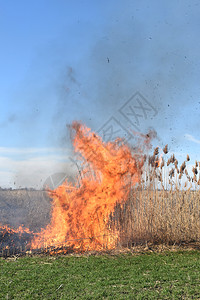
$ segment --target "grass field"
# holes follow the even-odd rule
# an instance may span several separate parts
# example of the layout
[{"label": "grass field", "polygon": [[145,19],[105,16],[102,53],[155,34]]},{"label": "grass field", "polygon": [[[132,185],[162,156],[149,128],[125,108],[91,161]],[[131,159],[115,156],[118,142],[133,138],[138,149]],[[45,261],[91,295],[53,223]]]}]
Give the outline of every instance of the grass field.
[{"label": "grass field", "polygon": [[56,257],[42,256],[24,257],[16,259],[0,259],[0,299],[200,299],[200,252],[196,251],[180,251],[176,252],[133,254],[86,256],[60,256]]}]

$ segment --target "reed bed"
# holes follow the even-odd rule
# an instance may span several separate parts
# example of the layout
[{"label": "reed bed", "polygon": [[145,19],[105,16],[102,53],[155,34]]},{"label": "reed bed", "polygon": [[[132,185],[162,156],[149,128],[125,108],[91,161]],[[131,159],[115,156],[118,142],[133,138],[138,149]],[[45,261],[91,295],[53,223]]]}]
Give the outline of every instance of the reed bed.
[{"label": "reed bed", "polygon": [[173,245],[183,243],[200,242],[200,192],[199,187],[200,183],[199,176],[199,163],[196,161],[190,176],[187,170],[187,163],[190,159],[188,154],[186,160],[179,166],[174,154],[166,160],[168,151],[166,145],[162,152],[166,158],[159,156],[159,149],[155,148],[153,156],[146,157],[145,162],[142,179],[141,183],[136,187],[131,188],[128,200],[122,205],[117,205],[113,214],[111,215],[109,225],[113,229],[117,229],[120,233],[119,244],[123,246],[132,246],[135,244],[144,244],[144,243]]}]

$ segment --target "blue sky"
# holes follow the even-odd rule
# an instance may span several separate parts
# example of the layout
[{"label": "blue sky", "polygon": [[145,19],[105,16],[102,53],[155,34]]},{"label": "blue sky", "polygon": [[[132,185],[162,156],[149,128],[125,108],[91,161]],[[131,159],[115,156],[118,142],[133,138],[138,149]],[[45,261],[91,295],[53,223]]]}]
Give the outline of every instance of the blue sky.
[{"label": "blue sky", "polygon": [[176,153],[179,159],[189,153],[194,159],[198,159],[200,140],[199,128],[200,96],[200,40],[199,36],[200,22],[200,3],[196,1],[135,1],[79,1],[63,1],[43,0],[27,1],[23,0],[13,1],[0,1],[0,121],[0,171],[1,177],[0,186],[13,186],[14,182],[18,185],[38,186],[48,174],[72,168],[68,158],[70,154],[70,141],[66,126],[74,120],[80,120],[97,132],[112,117],[131,133],[136,127],[120,113],[120,109],[137,91],[155,108],[157,113],[150,112],[146,117],[140,117],[139,131],[146,132],[150,126],[157,131],[158,139],[154,144],[162,146],[168,143],[171,151]]}]

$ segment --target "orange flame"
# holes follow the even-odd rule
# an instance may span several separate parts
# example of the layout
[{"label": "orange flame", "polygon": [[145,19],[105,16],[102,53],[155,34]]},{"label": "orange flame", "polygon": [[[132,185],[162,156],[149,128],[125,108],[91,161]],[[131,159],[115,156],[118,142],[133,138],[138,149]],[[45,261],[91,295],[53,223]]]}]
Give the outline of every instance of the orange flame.
[{"label": "orange flame", "polygon": [[12,227],[12,229],[6,225],[1,225],[1,222],[0,224],[0,228],[2,232],[7,233],[7,232],[12,233],[16,233],[20,235],[22,235],[23,233],[27,233],[29,234],[33,232],[31,231],[27,228],[22,225],[17,228],[18,229],[13,229]]},{"label": "orange flame", "polygon": [[[75,250],[83,251],[90,250],[95,250],[110,249],[114,248],[119,237],[119,231],[112,232],[108,226],[109,216],[114,209],[117,202],[122,203],[127,200],[131,185],[134,185],[140,181],[141,173],[141,169],[143,165],[143,160],[137,158],[137,162],[129,147],[120,140],[113,142],[104,143],[101,138],[94,133],[88,128],[77,122],[72,123],[72,129],[74,133],[73,140],[75,151],[81,154],[83,170],[82,172],[83,176],[74,186],[66,182],[50,193],[53,200],[52,216],[50,224],[38,234],[36,234],[32,244],[33,249],[44,247],[71,247]],[[84,157],[88,164],[84,164]]]}]

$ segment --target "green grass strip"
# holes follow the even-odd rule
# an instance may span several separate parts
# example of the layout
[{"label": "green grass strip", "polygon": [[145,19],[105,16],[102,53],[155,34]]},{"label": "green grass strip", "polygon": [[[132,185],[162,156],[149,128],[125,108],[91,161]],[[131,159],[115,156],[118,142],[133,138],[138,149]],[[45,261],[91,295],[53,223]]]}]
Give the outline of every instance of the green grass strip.
[{"label": "green grass strip", "polygon": [[133,255],[129,254],[113,256],[109,255],[91,256],[83,256],[37,257],[24,257],[14,260],[6,259],[0,259],[0,299],[200,299],[200,252],[196,251],[181,251],[183,252],[152,253]]}]

